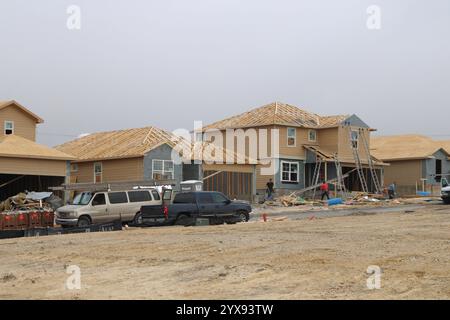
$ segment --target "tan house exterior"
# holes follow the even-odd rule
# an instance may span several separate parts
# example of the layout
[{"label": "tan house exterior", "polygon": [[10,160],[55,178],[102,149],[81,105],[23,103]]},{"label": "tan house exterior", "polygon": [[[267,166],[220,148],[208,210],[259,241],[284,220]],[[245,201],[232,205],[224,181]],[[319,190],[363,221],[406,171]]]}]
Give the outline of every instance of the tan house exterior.
[{"label": "tan house exterior", "polygon": [[437,194],[440,190],[442,176],[450,177],[450,161],[449,157],[450,149],[450,144],[446,141],[434,140],[428,137],[420,135],[411,134],[409,135],[402,135],[371,137],[371,152],[378,158],[389,164],[385,171],[385,181],[386,185],[394,183],[397,185],[397,192],[402,195],[409,195],[416,194],[417,191],[432,191]]},{"label": "tan house exterior", "polygon": [[36,136],[36,126],[44,121],[26,108],[15,101],[0,101],[0,124],[1,128],[0,137],[0,201],[10,196],[26,190],[31,191],[48,191],[48,187],[55,186],[65,182],[68,175],[69,162],[73,157],[57,150],[39,144],[35,142]]},{"label": "tan house exterior", "polygon": [[[350,136],[352,131],[356,132],[358,154],[364,167],[368,168],[369,158],[378,171],[379,179],[382,179],[382,173],[383,163],[370,155],[370,133],[375,130],[371,128],[355,115],[321,116],[284,103],[275,102],[211,124],[203,128],[203,139],[209,141],[218,130],[223,134],[223,145],[228,149],[240,152],[237,148],[237,137],[233,144],[227,144],[227,130],[243,130],[246,137],[245,146],[245,155],[254,158],[254,152],[250,152],[252,147],[256,147],[258,151],[257,160],[262,164],[257,165],[256,182],[258,192],[263,193],[269,179],[274,180],[275,188],[283,192],[301,189],[309,186],[313,183],[312,177],[318,156],[322,157],[327,164],[322,166],[320,180],[330,180],[336,177],[335,157],[342,164],[344,173],[355,168],[355,160],[352,150]],[[349,190],[359,190],[357,175],[352,174],[346,182]],[[272,165],[275,169],[272,174],[262,174],[261,170],[266,160],[273,160]],[[274,155],[271,148],[276,148],[272,140],[271,132],[278,132],[279,155]],[[261,152],[260,146],[266,143],[268,152]],[[266,139],[264,135],[260,135],[260,131],[267,132]],[[256,136],[256,143],[250,143],[250,139],[254,142]],[[365,146],[364,141],[367,142],[367,152]],[[365,168],[367,177],[370,175]],[[252,134],[253,130],[257,134]]]}]

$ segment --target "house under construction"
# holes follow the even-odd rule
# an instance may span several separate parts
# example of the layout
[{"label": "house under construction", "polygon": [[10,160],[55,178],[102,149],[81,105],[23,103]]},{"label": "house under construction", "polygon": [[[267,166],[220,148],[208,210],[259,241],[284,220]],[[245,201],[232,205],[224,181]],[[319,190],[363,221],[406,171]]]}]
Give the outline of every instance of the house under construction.
[{"label": "house under construction", "polygon": [[[336,186],[337,191],[359,191],[373,193],[381,192],[383,187],[383,169],[386,164],[370,155],[370,133],[376,131],[355,115],[320,116],[297,107],[279,102],[275,102],[214,123],[203,128],[205,133],[212,130],[219,130],[224,132],[228,129],[254,129],[258,132],[263,129],[269,130],[278,128],[279,156],[270,155],[270,159],[275,162],[275,169],[273,174],[262,174],[261,170],[265,164],[258,164],[257,169],[256,185],[259,194],[264,194],[268,180],[272,179],[279,194],[312,190],[322,181],[327,181]],[[270,134],[267,138],[268,145],[273,146]],[[265,159],[260,156],[256,160],[264,162]],[[258,146],[266,141],[258,141]]]}]

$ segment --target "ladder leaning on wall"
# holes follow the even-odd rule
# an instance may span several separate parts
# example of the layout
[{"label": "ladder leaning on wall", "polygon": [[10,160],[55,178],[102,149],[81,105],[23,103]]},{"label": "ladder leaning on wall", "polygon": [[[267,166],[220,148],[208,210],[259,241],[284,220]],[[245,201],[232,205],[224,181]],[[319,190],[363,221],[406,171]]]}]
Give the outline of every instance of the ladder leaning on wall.
[{"label": "ladder leaning on wall", "polygon": [[[361,161],[358,150],[358,143],[354,144],[353,141],[353,130],[352,130],[350,125],[347,125],[348,130],[350,147],[352,151],[355,164],[362,190],[364,193],[368,193],[367,181],[366,181]],[[356,131],[359,137],[360,132]]]},{"label": "ladder leaning on wall", "polygon": [[345,180],[343,176],[342,166],[341,165],[339,161],[338,156],[336,153],[334,156],[334,161],[336,169],[336,176],[337,182],[335,186],[336,186],[336,195],[338,191],[339,192],[340,192],[343,199],[345,199],[347,196],[347,192],[345,184]]},{"label": "ladder leaning on wall", "polygon": [[[312,185],[318,185],[319,183],[321,167],[322,167],[322,158],[320,157],[316,157],[316,162],[312,179],[313,181]],[[313,200],[315,200],[316,190],[316,188],[314,188],[313,191]],[[325,164],[326,166],[326,161]]]},{"label": "ladder leaning on wall", "polygon": [[365,150],[368,161],[368,164],[371,175],[372,180],[375,190],[376,193],[381,193],[383,192],[382,187],[375,169],[373,163],[368,142],[363,131],[363,129],[359,129],[359,136],[361,136]]}]

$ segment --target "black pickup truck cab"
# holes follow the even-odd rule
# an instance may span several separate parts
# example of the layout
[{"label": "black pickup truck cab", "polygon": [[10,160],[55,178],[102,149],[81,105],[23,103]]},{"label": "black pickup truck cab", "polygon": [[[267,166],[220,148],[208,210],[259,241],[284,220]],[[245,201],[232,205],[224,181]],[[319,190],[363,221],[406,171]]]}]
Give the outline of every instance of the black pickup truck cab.
[{"label": "black pickup truck cab", "polygon": [[135,224],[158,225],[192,225],[197,218],[208,219],[210,224],[217,224],[243,222],[248,221],[252,210],[251,206],[247,201],[230,200],[223,194],[219,192],[214,192],[201,191],[197,192],[184,192],[176,194],[171,204],[141,206],[141,213],[136,218]]}]

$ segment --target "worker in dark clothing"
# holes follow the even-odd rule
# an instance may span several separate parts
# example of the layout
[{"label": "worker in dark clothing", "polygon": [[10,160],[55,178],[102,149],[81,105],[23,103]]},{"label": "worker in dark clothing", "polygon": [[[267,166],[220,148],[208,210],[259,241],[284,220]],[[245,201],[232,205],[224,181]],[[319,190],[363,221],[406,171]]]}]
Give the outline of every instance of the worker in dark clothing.
[{"label": "worker in dark clothing", "polygon": [[324,200],[325,196],[326,197],[328,201],[329,199],[329,186],[327,182],[325,181],[324,180],[320,187],[321,193],[322,191],[321,200]]},{"label": "worker in dark clothing", "polygon": [[394,181],[392,184],[388,186],[388,195],[389,199],[393,199],[395,198],[396,188],[396,184]]},{"label": "worker in dark clothing", "polygon": [[267,188],[266,193],[267,191],[267,199],[272,200],[273,195],[274,191],[274,184],[272,180],[273,179],[269,179],[269,182],[266,184]]}]

